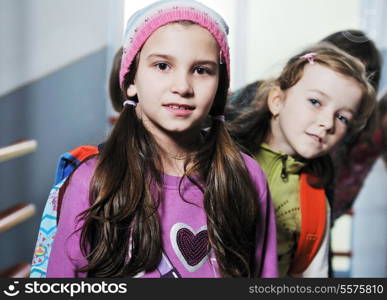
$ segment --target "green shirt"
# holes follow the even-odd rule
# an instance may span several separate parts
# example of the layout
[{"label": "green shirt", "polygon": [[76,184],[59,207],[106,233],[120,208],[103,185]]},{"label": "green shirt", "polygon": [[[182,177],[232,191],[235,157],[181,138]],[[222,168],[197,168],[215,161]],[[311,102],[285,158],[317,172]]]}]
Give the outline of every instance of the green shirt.
[{"label": "green shirt", "polygon": [[283,277],[287,275],[290,265],[292,259],[296,250],[301,227],[300,199],[299,196],[299,178],[301,170],[306,164],[298,161],[292,157],[282,152],[273,150],[266,144],[262,144],[260,152],[254,156],[259,163],[266,175],[268,182],[273,203],[275,209],[277,229],[277,242],[279,270],[279,276]]}]

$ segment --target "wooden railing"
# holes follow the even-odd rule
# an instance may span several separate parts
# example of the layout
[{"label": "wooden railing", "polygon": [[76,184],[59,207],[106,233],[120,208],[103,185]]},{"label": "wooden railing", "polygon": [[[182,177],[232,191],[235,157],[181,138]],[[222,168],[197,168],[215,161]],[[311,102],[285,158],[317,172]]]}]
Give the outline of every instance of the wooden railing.
[{"label": "wooden railing", "polygon": [[21,203],[16,205],[15,205],[1,212],[0,213],[0,233],[4,232],[10,228],[15,226],[20,223],[32,216],[35,212],[35,205],[26,203]]},{"label": "wooden railing", "polygon": [[[35,205],[27,203],[19,203],[0,212],[0,233],[4,232],[24,221],[32,216],[35,212]],[[24,140],[4,147],[0,147],[0,162],[7,161],[35,151],[37,148],[37,142],[34,140]],[[31,265],[25,262],[20,262],[16,264],[0,271],[0,278],[19,278],[28,277],[30,271]]]},{"label": "wooden railing", "polygon": [[33,152],[37,149],[37,142],[34,140],[25,140],[27,141],[22,141],[5,147],[1,147],[0,150],[0,162],[6,161],[26,154]]},{"label": "wooden railing", "polygon": [[30,272],[31,266],[30,264],[24,262],[20,262],[4,270],[0,271],[0,278],[24,278],[28,277]]}]

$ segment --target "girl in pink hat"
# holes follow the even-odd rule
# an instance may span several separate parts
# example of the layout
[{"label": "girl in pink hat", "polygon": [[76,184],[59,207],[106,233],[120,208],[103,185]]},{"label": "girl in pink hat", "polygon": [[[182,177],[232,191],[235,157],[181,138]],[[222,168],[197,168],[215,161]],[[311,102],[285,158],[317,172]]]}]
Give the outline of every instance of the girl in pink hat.
[{"label": "girl in pink hat", "polygon": [[[195,1],[159,1],[137,12],[128,21],[119,77],[122,96],[117,104],[121,109],[119,119],[99,154],[83,162],[69,178],[63,197],[59,223],[48,263],[47,277],[119,277],[126,276],[149,277],[277,277],[276,235],[273,209],[264,174],[255,160],[238,151],[225,128],[223,116],[229,84],[230,60],[227,38],[228,28],[223,19],[214,11]],[[204,130],[204,123],[211,125]]]}]

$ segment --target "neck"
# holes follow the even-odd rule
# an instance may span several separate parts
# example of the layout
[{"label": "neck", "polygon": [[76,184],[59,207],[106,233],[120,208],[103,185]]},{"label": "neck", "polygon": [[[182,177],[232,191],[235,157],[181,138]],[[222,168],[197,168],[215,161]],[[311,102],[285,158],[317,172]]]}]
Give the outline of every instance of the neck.
[{"label": "neck", "polygon": [[289,145],[285,139],[285,137],[281,134],[282,132],[279,122],[279,118],[272,118],[270,122],[270,130],[265,142],[268,146],[274,150],[279,151],[281,151],[289,155],[294,156],[295,154],[293,150]]},{"label": "neck", "polygon": [[200,129],[199,129],[188,132],[176,133],[156,131],[151,131],[160,149],[160,154],[163,166],[163,170],[165,174],[176,176],[182,176],[184,173],[184,165],[189,156],[195,151],[196,151],[201,142],[201,136]]}]

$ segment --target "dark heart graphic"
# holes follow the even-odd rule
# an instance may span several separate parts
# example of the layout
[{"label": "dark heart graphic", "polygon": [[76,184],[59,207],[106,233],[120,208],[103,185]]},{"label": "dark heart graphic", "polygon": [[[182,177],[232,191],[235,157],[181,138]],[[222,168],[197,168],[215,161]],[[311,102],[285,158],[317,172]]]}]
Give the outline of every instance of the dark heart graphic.
[{"label": "dark heart graphic", "polygon": [[197,233],[196,235],[187,228],[182,228],[177,231],[176,238],[177,245],[181,253],[189,266],[194,266],[198,264],[205,258],[209,251],[208,246],[208,235],[207,230],[203,230]]}]

